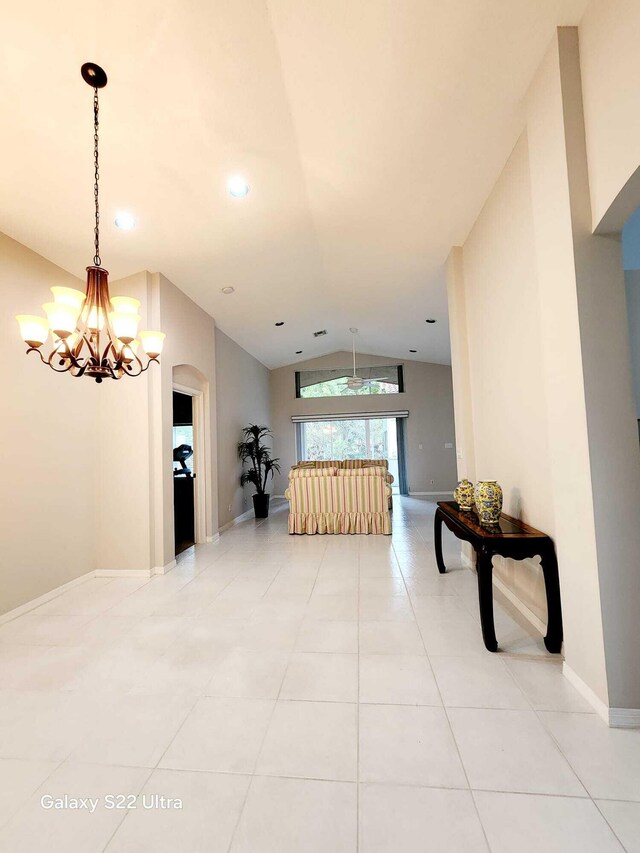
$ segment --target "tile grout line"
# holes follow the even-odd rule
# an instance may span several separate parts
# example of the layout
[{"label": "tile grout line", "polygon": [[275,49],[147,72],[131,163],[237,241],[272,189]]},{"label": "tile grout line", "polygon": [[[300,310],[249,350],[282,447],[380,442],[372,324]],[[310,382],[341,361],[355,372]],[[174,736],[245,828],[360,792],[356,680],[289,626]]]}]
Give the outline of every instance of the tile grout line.
[{"label": "tile grout line", "polygon": [[[451,737],[453,741],[458,759],[466,780],[476,816],[484,839],[489,852],[491,848],[485,827],[480,814],[476,800],[470,782],[466,766],[463,761],[459,746],[453,729],[447,708],[446,708],[439,684],[432,666],[420,624],[416,617],[412,599],[410,598],[410,604],[419,633],[422,640],[429,667],[431,671],[440,699]],[[406,589],[406,584],[403,573],[402,577]]]},{"label": "tile grout line", "polygon": [[[230,838],[229,844],[227,848],[227,853],[230,853],[232,847],[246,807],[256,774],[256,769],[272,722],[275,714],[278,703],[290,664],[291,657],[294,652],[301,629],[302,625],[302,621],[300,621],[294,642],[290,651],[287,666],[284,670],[278,691],[273,704],[272,710],[264,730],[260,745],[257,750],[250,777],[242,804]],[[319,570],[318,568],[312,589],[308,596],[310,598],[316,583]],[[320,564],[323,562],[321,557]],[[259,774],[258,778],[262,778]]]}]

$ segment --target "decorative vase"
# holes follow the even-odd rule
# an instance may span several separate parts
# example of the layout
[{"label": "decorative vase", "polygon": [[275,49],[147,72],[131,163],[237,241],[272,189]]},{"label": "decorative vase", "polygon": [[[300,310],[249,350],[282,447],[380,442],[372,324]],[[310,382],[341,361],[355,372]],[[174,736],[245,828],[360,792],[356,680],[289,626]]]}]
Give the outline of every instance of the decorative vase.
[{"label": "decorative vase", "polygon": [[255,494],[253,497],[253,501],[255,518],[267,518],[269,514],[270,494]]},{"label": "decorative vase", "polygon": [[495,481],[479,481],[475,487],[475,508],[481,524],[489,526],[496,525],[499,521],[503,500],[503,493],[499,484]]},{"label": "decorative vase", "polygon": [[472,482],[467,479],[462,479],[457,485],[453,493],[454,499],[459,505],[460,510],[468,512],[474,509],[474,486]]}]

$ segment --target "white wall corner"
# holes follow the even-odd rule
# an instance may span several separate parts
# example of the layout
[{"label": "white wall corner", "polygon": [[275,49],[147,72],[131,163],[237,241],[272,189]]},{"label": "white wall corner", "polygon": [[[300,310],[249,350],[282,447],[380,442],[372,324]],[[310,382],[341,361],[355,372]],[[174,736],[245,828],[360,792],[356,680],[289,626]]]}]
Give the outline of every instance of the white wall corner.
[{"label": "white wall corner", "polygon": [[635,728],[640,727],[640,709],[613,708],[608,706],[570,666],[564,661],[562,673],[581,695],[594,709],[601,718],[610,728]]},{"label": "white wall corner", "polygon": [[170,562],[163,566],[156,566],[152,568],[151,573],[153,575],[162,575],[166,574],[178,565],[176,559],[170,560]]}]

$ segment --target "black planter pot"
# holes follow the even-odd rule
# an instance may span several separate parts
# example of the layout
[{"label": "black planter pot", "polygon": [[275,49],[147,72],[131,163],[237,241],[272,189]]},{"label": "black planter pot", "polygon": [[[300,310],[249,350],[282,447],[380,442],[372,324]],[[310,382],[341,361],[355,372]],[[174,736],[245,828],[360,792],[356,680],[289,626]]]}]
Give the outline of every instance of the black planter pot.
[{"label": "black planter pot", "polygon": [[255,494],[253,497],[254,510],[256,518],[267,518],[269,514],[270,494]]}]

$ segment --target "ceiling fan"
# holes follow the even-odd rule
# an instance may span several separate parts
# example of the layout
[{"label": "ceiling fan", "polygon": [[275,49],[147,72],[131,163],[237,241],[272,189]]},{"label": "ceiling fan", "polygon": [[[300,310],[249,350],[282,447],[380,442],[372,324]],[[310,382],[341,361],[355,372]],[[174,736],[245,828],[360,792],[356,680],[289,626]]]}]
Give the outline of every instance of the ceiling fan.
[{"label": "ceiling fan", "polygon": [[353,371],[353,376],[348,377],[342,384],[349,390],[357,391],[376,382],[385,381],[389,378],[387,377],[378,377],[367,379],[358,376],[356,369],[356,336],[358,332],[357,328],[352,327],[348,330],[352,333]]}]

